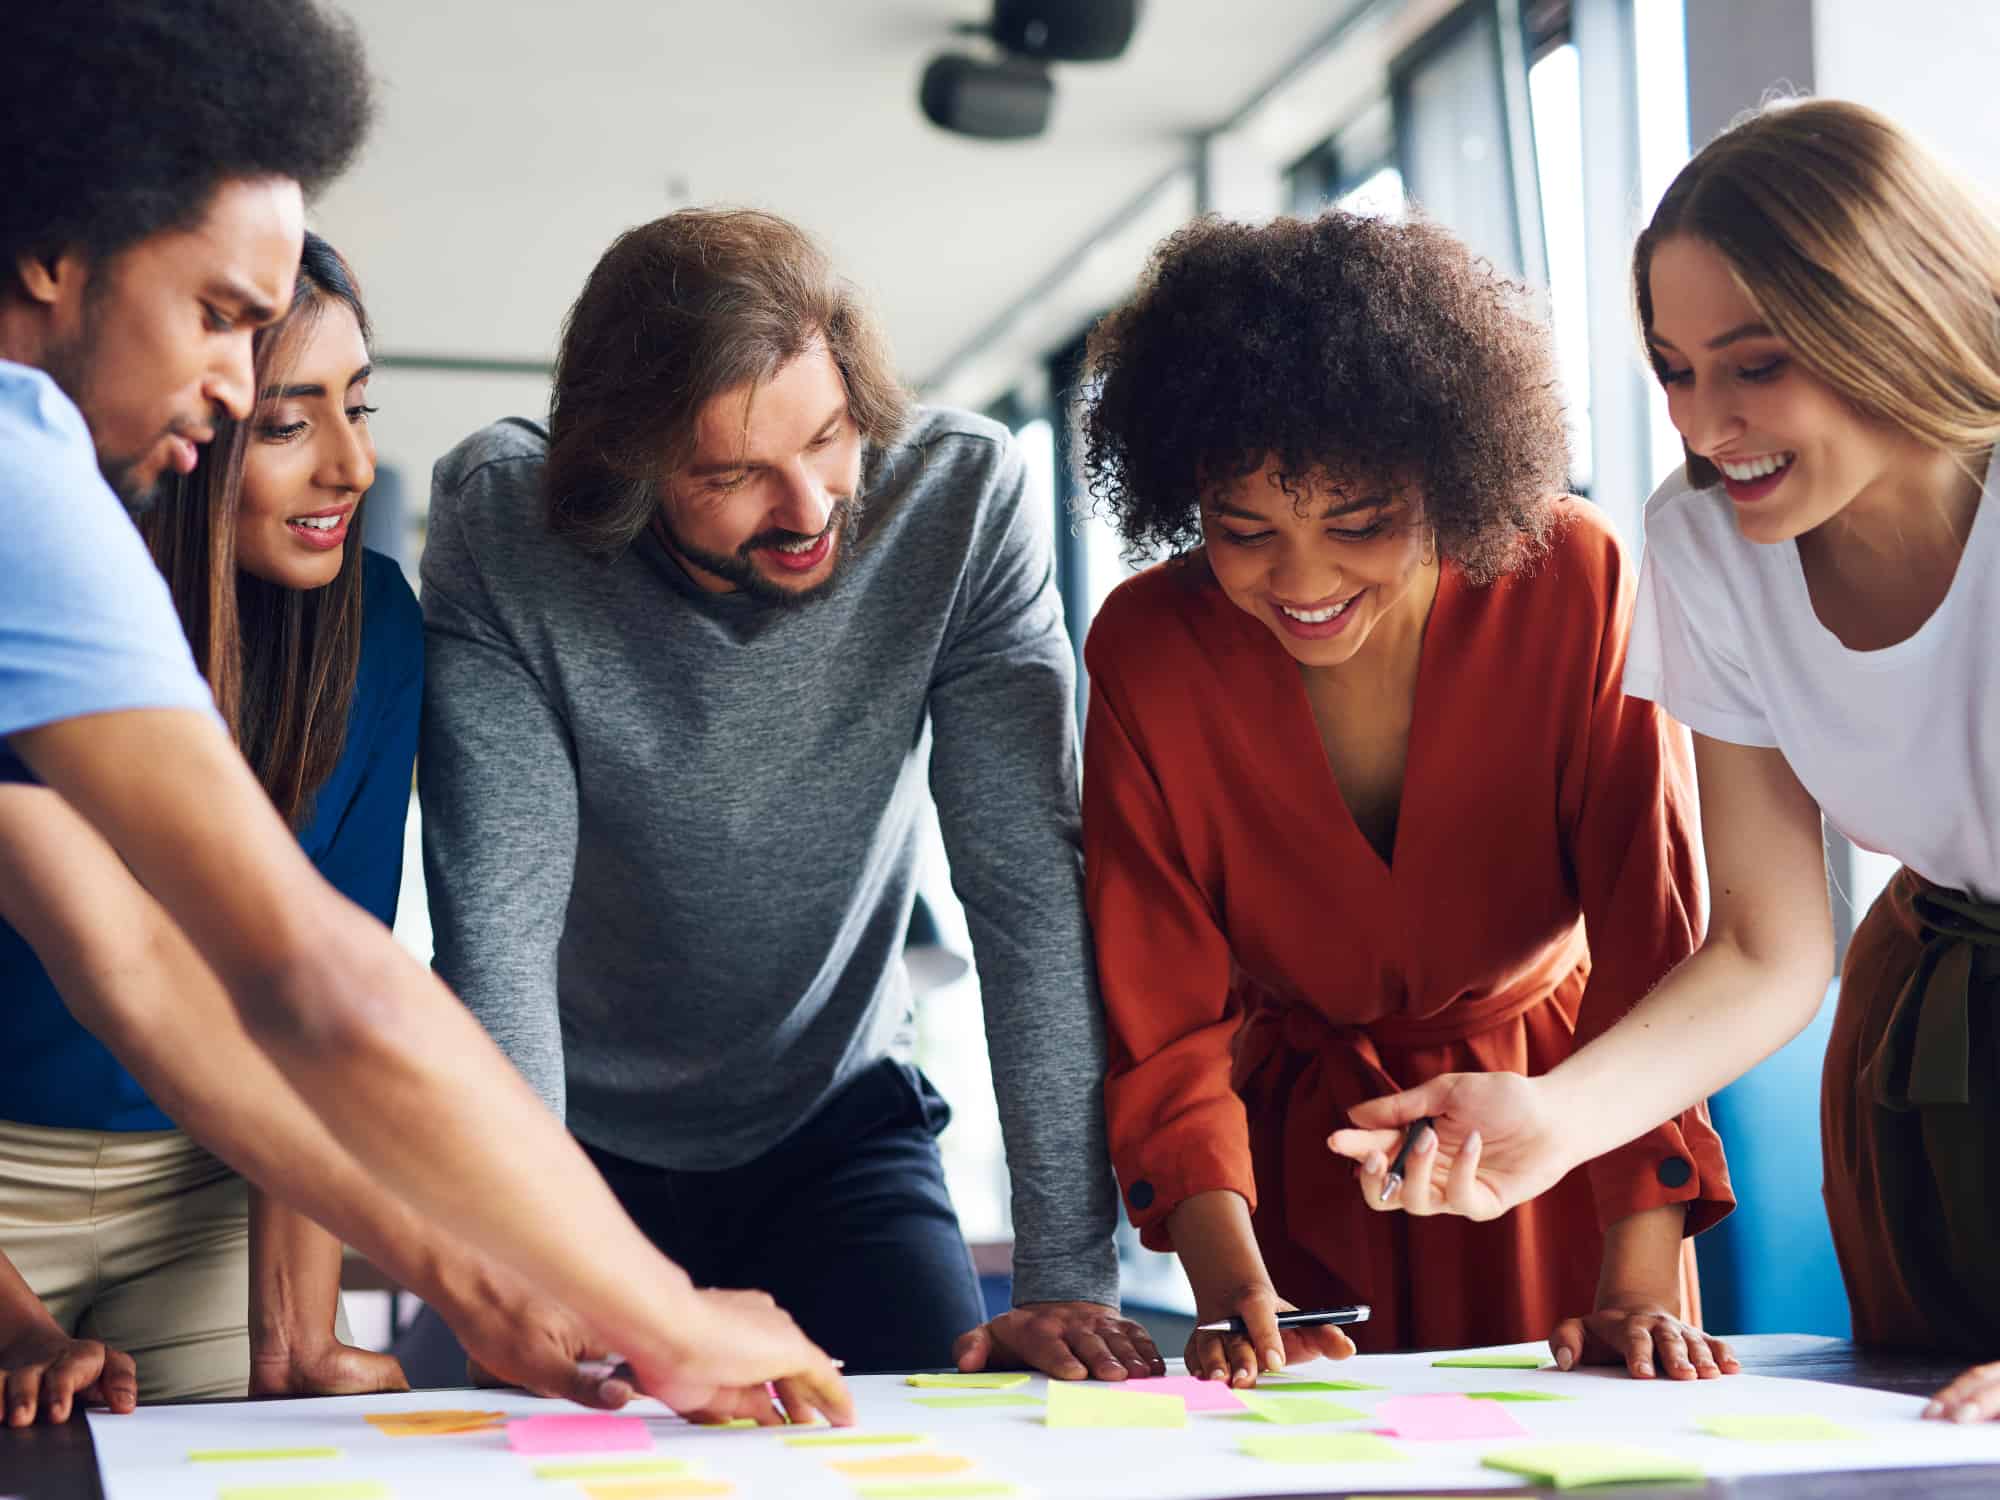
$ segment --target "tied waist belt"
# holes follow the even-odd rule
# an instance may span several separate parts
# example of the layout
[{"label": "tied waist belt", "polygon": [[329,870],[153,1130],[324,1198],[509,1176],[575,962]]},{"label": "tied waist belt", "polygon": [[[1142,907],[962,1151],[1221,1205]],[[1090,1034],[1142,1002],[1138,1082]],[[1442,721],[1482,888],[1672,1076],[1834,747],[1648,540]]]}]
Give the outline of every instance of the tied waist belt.
[{"label": "tied waist belt", "polygon": [[1276,1058],[1286,1054],[1310,1064],[1330,1053],[1347,1053],[1366,1073],[1371,1091],[1359,1098],[1397,1092],[1425,1080],[1396,1078],[1383,1065],[1380,1049],[1402,1050],[1452,1044],[1506,1024],[1546,1004],[1559,1003],[1572,1026],[1589,967],[1583,963],[1552,989],[1538,985],[1457,1004],[1429,1017],[1391,1016],[1360,1025],[1336,1023],[1305,1002],[1280,1000],[1251,981],[1238,980],[1248,1012],[1236,1042],[1235,1076],[1239,1089]]},{"label": "tied waist belt", "polygon": [[1915,880],[1908,918],[1922,944],[1917,964],[1897,998],[1874,1055],[1863,1065],[1862,1080],[1880,1106],[1899,1111],[1970,1103],[1971,1008],[1976,999],[1990,1004],[2000,1000],[2000,903],[1981,902],[1963,892]]},{"label": "tied waist belt", "polygon": [[[1259,1216],[1277,1219],[1284,1235],[1336,1274],[1352,1274],[1367,1262],[1366,1231],[1351,1171],[1325,1145],[1329,1133],[1346,1124],[1347,1106],[1426,1081],[1397,1075],[1384,1064],[1383,1052],[1452,1044],[1510,1023],[1545,1005],[1556,1005],[1572,1030],[1590,965],[1585,960],[1552,987],[1546,981],[1453,1006],[1429,1018],[1397,1016],[1361,1025],[1338,1024],[1302,1001],[1281,1001],[1243,975],[1237,979],[1247,1014],[1237,1038],[1233,1082],[1253,1118],[1253,1148],[1259,1180]],[[1339,1211],[1350,1199],[1356,1212]]]}]

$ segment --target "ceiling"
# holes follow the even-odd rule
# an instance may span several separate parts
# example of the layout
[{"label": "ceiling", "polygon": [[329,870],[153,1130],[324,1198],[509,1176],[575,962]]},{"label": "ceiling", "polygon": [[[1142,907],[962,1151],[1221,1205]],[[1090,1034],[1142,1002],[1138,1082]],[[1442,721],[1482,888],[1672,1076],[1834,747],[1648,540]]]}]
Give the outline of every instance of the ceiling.
[{"label": "ceiling", "polygon": [[515,0],[334,0],[360,23],[382,85],[382,117],[363,161],[318,204],[314,223],[350,257],[366,286],[381,353],[540,361],[551,355],[562,314],[600,252],[619,230],[687,203],[741,203],[778,211],[818,233],[881,309],[906,377],[921,381],[1014,305],[1139,189],[1187,158],[1189,136],[1224,122],[1353,8],[1340,0],[1150,0],[1131,51],[1116,63],[1059,68],[1054,126],[1035,143],[980,143],[940,133],[918,114],[914,91],[925,61],[944,46],[979,47],[950,33],[955,22],[980,18],[984,0],[577,0],[558,8]]}]

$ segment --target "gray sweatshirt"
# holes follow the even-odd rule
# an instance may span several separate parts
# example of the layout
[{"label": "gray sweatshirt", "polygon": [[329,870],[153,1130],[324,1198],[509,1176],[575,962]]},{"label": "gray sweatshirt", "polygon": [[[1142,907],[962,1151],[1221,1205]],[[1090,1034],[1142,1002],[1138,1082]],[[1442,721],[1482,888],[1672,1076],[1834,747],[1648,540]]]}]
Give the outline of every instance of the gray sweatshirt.
[{"label": "gray sweatshirt", "polygon": [[794,610],[700,589],[649,532],[608,563],[549,533],[542,518],[543,427],[517,418],[478,431],[437,463],[422,578],[428,654],[419,781],[437,970],[581,1140],[665,1169],[714,1170],[743,1163],[773,1148],[848,1079],[883,1056],[908,1003],[900,951],[913,894],[926,769],[974,945],[1010,1175],[1016,1239],[1014,1301],[1116,1300],[1115,1212],[1101,1100],[1105,1040],[1082,901],[1072,656],[1054,583],[1049,521],[1025,495],[1025,467],[1005,428],[962,412],[923,410],[905,441],[867,457],[856,547],[827,598]]}]

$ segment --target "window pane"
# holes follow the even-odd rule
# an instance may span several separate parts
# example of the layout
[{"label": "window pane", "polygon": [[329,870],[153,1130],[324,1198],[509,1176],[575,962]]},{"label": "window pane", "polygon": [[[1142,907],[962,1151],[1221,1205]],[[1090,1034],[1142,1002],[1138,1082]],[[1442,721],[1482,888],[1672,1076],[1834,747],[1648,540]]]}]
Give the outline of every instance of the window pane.
[{"label": "window pane", "polygon": [[1491,15],[1482,13],[1461,26],[1450,38],[1418,60],[1400,77],[1397,103],[1402,162],[1410,192],[1420,206],[1510,276],[1521,275],[1521,256],[1507,146],[1506,119],[1496,36]]},{"label": "window pane", "polygon": [[1549,309],[1571,450],[1570,481],[1578,490],[1589,491],[1594,471],[1590,409],[1590,354],[1588,292],[1584,218],[1579,55],[1574,45],[1565,44],[1549,52],[1530,69],[1529,84],[1550,285]]},{"label": "window pane", "polygon": [[1338,203],[1342,209],[1361,215],[1371,215],[1391,219],[1400,219],[1406,207],[1406,195],[1402,174],[1394,165],[1382,167],[1340,197]]}]

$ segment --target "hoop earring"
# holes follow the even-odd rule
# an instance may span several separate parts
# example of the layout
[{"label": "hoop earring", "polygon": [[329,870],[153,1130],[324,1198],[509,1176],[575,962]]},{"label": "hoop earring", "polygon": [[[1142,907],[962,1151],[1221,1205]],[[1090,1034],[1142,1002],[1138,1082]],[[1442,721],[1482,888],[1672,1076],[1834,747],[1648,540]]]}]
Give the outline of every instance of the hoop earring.
[{"label": "hoop earring", "polygon": [[1436,533],[1434,528],[1430,528],[1427,532],[1421,560],[1424,566],[1429,566],[1435,564],[1437,560]]}]

